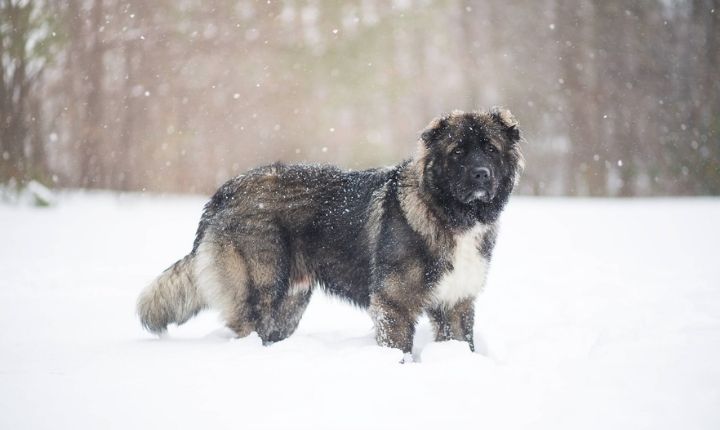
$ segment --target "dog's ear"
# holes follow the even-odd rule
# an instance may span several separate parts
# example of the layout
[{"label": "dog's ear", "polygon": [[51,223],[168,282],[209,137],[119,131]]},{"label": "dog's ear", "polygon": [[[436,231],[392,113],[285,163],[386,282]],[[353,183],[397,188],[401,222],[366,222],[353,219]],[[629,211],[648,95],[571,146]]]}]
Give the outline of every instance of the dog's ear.
[{"label": "dog's ear", "polygon": [[422,141],[427,145],[429,145],[436,141],[447,126],[448,120],[447,116],[441,116],[433,119],[423,131],[421,135]]},{"label": "dog's ear", "polygon": [[518,141],[520,138],[520,132],[517,121],[513,115],[508,109],[498,108],[493,108],[490,113],[491,116],[496,123],[503,127],[509,138],[513,141]]}]

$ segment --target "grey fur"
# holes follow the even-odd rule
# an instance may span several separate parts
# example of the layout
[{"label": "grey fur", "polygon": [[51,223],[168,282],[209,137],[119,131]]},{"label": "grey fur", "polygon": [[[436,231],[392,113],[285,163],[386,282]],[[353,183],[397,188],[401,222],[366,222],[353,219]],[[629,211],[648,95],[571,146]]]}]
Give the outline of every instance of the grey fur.
[{"label": "grey fur", "polygon": [[174,264],[166,270],[149,285],[145,289],[140,295],[137,302],[137,312],[143,325],[147,330],[157,334],[162,333],[170,323],[182,324],[198,313],[207,306],[205,302],[199,294],[193,279],[193,272],[192,255],[188,255]]},{"label": "grey fur", "polygon": [[266,345],[287,338],[295,331],[315,287],[367,309],[375,324],[377,344],[410,352],[417,318],[427,312],[435,329],[436,340],[460,339],[473,346],[474,297],[483,289],[496,236],[499,217],[522,170],[519,128],[508,110],[492,110],[488,112],[455,112],[433,120],[423,133],[415,157],[389,169],[346,172],[330,166],[274,165],[259,168],[225,182],[206,205],[191,253],[162,274],[138,299],[138,312],[145,327],[155,333],[161,332],[171,323],[183,323],[206,306],[219,310],[226,324],[240,337],[256,331]]}]

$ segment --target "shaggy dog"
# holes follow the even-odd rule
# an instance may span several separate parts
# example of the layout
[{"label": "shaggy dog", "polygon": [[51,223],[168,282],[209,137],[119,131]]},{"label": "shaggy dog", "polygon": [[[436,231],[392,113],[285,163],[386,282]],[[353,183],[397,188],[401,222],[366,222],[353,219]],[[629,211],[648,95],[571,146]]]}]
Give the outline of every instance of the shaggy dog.
[{"label": "shaggy dog", "polygon": [[265,345],[282,340],[294,333],[315,287],[367,309],[373,319],[378,344],[411,353],[416,321],[425,312],[431,320],[437,341],[453,339],[466,341],[473,350],[474,300],[484,286],[498,227],[498,219],[523,169],[523,158],[519,148],[520,132],[516,121],[508,110],[494,109],[487,112],[455,112],[433,120],[422,133],[415,157],[390,168],[346,172],[330,166],[285,165],[277,164],[254,169],[223,184],[205,207],[191,252],[162,273],[139,297],[137,309],[143,326],[153,333],[162,333],[170,323],[182,324],[207,306],[219,310],[226,324],[240,337],[257,332]]}]

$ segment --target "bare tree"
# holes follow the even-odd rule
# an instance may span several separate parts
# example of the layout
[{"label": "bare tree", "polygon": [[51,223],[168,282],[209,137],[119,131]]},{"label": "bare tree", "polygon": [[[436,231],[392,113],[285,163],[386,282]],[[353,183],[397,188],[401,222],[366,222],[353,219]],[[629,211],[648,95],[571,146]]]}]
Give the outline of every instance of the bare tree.
[{"label": "bare tree", "polygon": [[0,4],[0,104],[0,181],[4,182],[12,178],[21,183],[33,178],[44,176],[44,144],[41,132],[43,126],[37,97],[42,97],[35,92],[40,89],[44,70],[56,44],[52,17],[43,11],[44,2],[36,1],[2,0]]},{"label": "bare tree", "polygon": [[499,104],[511,108],[521,120],[528,141],[525,148],[528,167],[521,185],[521,192],[597,196],[720,193],[720,81],[716,80],[720,41],[718,0],[623,2],[615,0],[542,0],[536,1],[411,0],[388,2],[376,0],[186,1],[97,0],[1,0],[2,67],[0,142],[0,180],[34,178],[47,169],[60,185],[138,190],[209,191],[225,178],[257,164],[280,160],[332,162],[355,168],[395,161],[411,152],[419,131],[433,116],[456,108],[473,109]]}]

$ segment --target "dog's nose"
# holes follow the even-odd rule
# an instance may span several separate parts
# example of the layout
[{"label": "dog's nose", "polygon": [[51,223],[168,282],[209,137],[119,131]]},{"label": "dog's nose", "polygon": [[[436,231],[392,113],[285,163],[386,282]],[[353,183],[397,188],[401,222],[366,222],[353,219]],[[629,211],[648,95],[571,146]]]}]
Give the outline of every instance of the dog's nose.
[{"label": "dog's nose", "polygon": [[479,182],[483,182],[489,179],[491,175],[491,174],[490,170],[486,167],[476,167],[472,169],[472,176],[474,180]]}]

